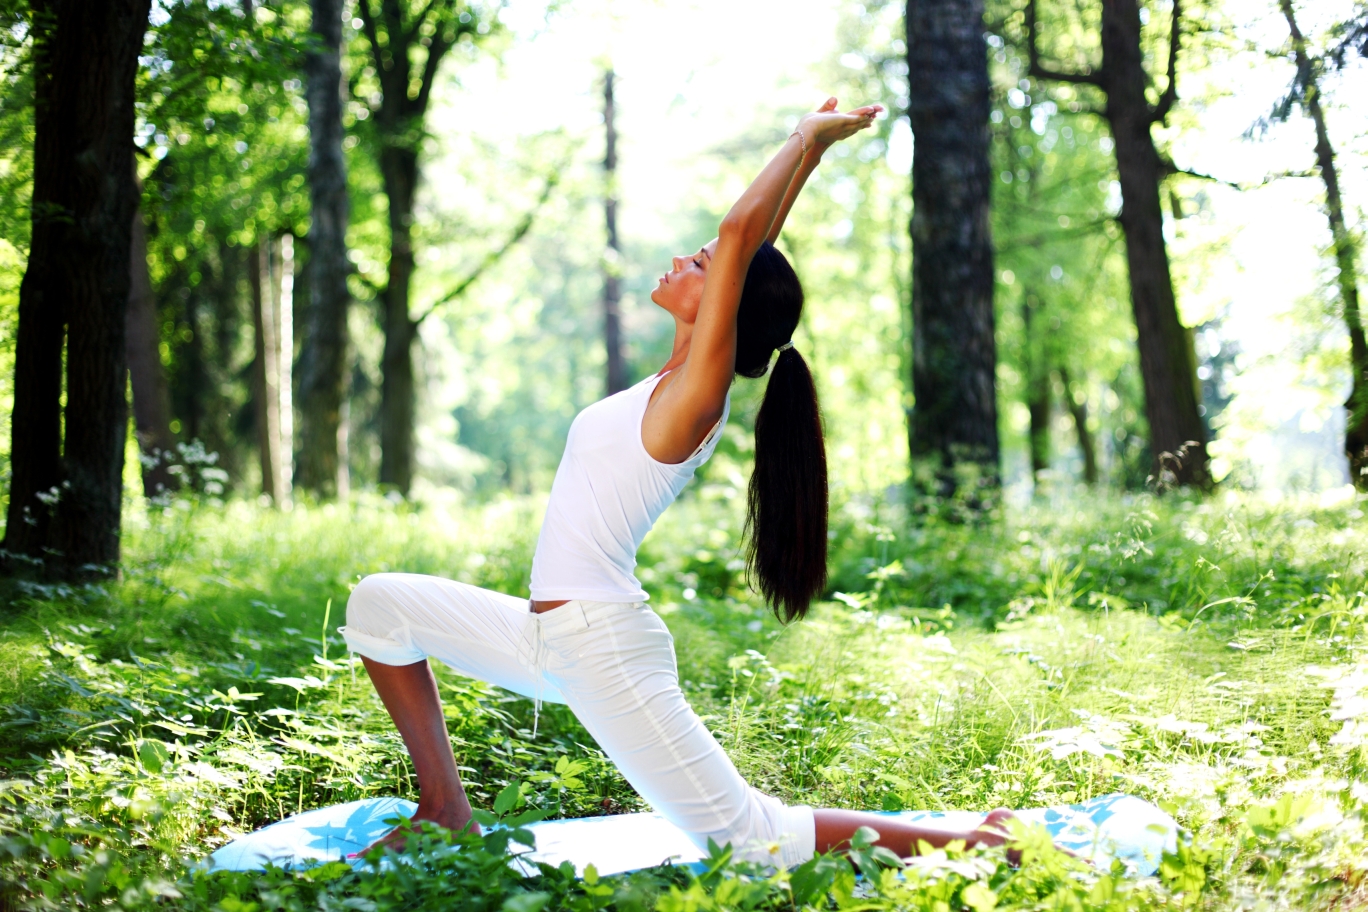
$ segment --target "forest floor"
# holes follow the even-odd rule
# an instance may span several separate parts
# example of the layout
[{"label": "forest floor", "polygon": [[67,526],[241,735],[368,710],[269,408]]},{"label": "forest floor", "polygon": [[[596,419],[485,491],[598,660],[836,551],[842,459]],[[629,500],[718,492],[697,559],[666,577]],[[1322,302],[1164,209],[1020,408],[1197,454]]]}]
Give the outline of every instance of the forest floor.
[{"label": "forest floor", "polygon": [[[462,852],[441,852],[444,834],[410,842],[414,864],[241,875],[207,873],[194,862],[234,836],[301,810],[376,795],[414,796],[414,780],[401,744],[364,675],[337,635],[350,585],[367,573],[403,568],[523,594],[541,503],[530,499],[451,509],[368,502],[276,512],[243,502],[129,506],[124,580],[97,590],[27,586],[0,619],[0,909],[159,908],[223,910],[459,907],[480,912],[755,909],[1230,908],[1348,908],[1368,904],[1368,646],[1364,516],[1358,500],[1268,502],[1227,492],[1205,500],[1068,493],[976,523],[917,516],[876,501],[851,500],[833,513],[833,597],[804,622],[784,629],[746,591],[738,557],[740,496],[730,488],[702,486],[669,512],[641,552],[642,577],[675,637],[686,693],[750,781],[786,800],[871,809],[1032,807],[1125,790],[1161,804],[1191,837],[1153,879],[1095,870],[1032,840],[1021,868],[1008,867],[1002,850],[948,854],[856,883],[845,859],[821,859],[792,874],[759,872],[718,859],[703,876],[668,868],[622,877],[580,880],[551,868],[530,879],[514,873],[495,842],[464,836]],[[530,701],[439,671],[451,732],[474,801],[581,816],[639,809],[643,805],[564,707],[546,706],[534,740]]]}]

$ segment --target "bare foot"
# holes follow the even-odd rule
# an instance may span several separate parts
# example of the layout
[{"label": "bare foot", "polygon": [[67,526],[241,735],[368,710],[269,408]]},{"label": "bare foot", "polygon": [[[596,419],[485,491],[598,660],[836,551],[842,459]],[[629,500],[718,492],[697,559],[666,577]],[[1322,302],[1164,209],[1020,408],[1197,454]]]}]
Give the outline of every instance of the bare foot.
[{"label": "bare foot", "polygon": [[454,832],[465,830],[478,835],[483,833],[478,823],[467,815],[463,820],[457,812],[425,808],[420,799],[419,806],[411,820],[401,824],[360,852],[348,856],[348,860],[363,857],[376,847],[383,847],[396,852],[402,852],[409,835],[418,830],[422,822],[429,822]]},{"label": "bare foot", "polygon": [[[979,826],[971,832],[967,844],[971,846],[977,845],[991,847],[1004,845],[1011,836],[1006,823],[1017,816],[1009,809],[999,808],[990,812]],[[1008,851],[1008,863],[1015,867],[1020,865],[1020,851],[1014,849]]]}]

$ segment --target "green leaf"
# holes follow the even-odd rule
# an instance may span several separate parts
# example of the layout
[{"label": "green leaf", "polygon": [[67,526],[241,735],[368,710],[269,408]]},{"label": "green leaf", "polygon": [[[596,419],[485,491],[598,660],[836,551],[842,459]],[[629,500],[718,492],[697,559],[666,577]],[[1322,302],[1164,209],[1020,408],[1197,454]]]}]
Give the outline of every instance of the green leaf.
[{"label": "green leaf", "polygon": [[507,826],[516,827],[523,826],[529,823],[540,821],[544,819],[550,815],[550,811],[545,809],[530,808],[515,816],[506,819],[502,822]]},{"label": "green leaf", "polygon": [[502,905],[502,912],[541,912],[552,898],[550,893],[540,892],[522,893],[509,897]]},{"label": "green leaf", "polygon": [[156,739],[144,739],[138,745],[137,750],[138,758],[145,769],[152,773],[159,773],[170,758],[170,752],[165,743]]},{"label": "green leaf", "polygon": [[965,905],[977,912],[989,912],[997,907],[998,895],[991,890],[979,883],[971,883],[962,891],[961,898]]},{"label": "green leaf", "polygon": [[513,780],[496,797],[493,808],[496,815],[503,817],[516,807],[520,794],[521,783]]},{"label": "green leaf", "polygon": [[838,874],[844,869],[849,869],[849,863],[843,859],[829,855],[819,854],[793,870],[790,875],[790,887],[795,907],[801,907],[816,903],[819,898],[830,890]]},{"label": "green leaf", "polygon": [[851,838],[851,845],[853,849],[859,850],[863,850],[875,845],[880,837],[879,831],[867,826],[860,826]]}]

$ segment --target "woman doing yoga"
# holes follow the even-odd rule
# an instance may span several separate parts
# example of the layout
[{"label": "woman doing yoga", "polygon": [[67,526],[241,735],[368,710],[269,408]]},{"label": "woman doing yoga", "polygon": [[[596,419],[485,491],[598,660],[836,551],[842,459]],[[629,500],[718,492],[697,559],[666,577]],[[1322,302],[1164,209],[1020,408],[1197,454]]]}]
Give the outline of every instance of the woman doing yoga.
[{"label": "woman doing yoga", "polygon": [[421,795],[415,818],[455,830],[477,827],[454,760],[429,656],[474,677],[534,699],[566,703],[638,793],[700,846],[731,843],[740,857],[789,867],[847,845],[859,826],[875,827],[883,845],[903,856],[915,854],[918,843],[1002,844],[1005,811],[995,811],[969,832],[937,829],[868,813],[788,805],[749,786],[686,701],[679,684],[673,641],[634,574],[637,548],[655,521],[713,452],[727,418],[733,374],[758,379],[778,352],[756,422],[755,466],[749,489],[749,567],[760,591],[785,621],[801,618],[826,585],[827,487],[822,428],[812,376],[792,341],[803,303],[802,289],[789,263],[772,245],[795,198],[829,146],[873,124],[879,105],[838,113],[834,97],[802,121],[723,219],[716,238],[692,255],[677,257],[650,297],[676,322],[673,352],[659,373],[582,411],[573,422],[552,488],[532,567],[530,601],[436,577],[384,572],[362,579],[349,598],[344,639],[362,659],[413,760]]}]

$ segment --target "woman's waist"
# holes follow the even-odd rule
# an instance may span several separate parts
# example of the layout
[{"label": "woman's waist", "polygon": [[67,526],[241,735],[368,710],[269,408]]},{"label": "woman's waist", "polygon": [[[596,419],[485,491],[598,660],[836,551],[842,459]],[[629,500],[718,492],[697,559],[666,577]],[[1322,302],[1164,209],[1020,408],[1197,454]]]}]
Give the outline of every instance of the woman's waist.
[{"label": "woman's waist", "polygon": [[644,601],[602,601],[586,599],[552,600],[542,603],[556,605],[539,612],[532,611],[533,602],[529,599],[529,610],[538,626],[549,636],[564,631],[582,628],[592,628],[619,615],[634,615],[641,612],[654,615]]}]

